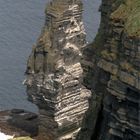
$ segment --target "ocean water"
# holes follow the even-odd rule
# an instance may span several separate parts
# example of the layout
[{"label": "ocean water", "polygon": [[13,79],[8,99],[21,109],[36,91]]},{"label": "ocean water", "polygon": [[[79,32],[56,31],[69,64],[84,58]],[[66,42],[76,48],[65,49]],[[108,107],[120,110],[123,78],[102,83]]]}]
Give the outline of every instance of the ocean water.
[{"label": "ocean water", "polygon": [[[32,47],[39,35],[42,27],[44,23],[44,11],[46,4],[49,0],[0,0],[0,110],[3,110],[15,108],[21,108],[32,111],[37,111],[37,107],[31,103],[27,101],[26,88],[21,84],[24,79],[24,74],[26,67],[26,63]],[[99,24],[100,20],[100,14],[98,10],[100,4],[100,0],[83,0],[84,4],[84,14],[83,14],[85,26],[87,34],[87,42],[91,42],[95,36],[98,29]]]}]

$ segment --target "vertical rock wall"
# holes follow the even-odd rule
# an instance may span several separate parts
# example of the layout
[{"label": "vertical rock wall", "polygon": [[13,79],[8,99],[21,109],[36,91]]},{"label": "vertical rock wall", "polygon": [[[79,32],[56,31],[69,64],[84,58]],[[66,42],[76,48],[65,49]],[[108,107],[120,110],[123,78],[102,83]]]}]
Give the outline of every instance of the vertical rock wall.
[{"label": "vertical rock wall", "polygon": [[70,139],[74,140],[81,127],[82,120],[85,113],[89,107],[88,100],[91,94],[82,84],[83,70],[80,62],[82,55],[81,50],[85,47],[86,43],[85,38],[86,37],[82,20],[82,12],[83,8],[80,0],[53,0],[47,5],[46,12],[46,16],[45,25],[43,29],[40,37],[37,42],[35,46],[33,46],[32,52],[28,60],[27,69],[26,73],[27,77],[24,83],[27,85],[27,92],[30,100],[34,103],[39,107],[40,119],[39,132],[42,136],[41,140],[45,139],[46,140],[70,140]]},{"label": "vertical rock wall", "polygon": [[[80,0],[52,0],[46,9],[46,21],[41,35],[33,49],[28,61],[27,72],[26,70],[27,78],[24,83],[27,85],[27,92],[31,101],[38,105],[40,114],[40,134],[46,139],[53,140],[57,139],[62,140],[74,139],[79,140],[140,140],[140,120],[139,115],[140,105],[140,19],[140,0],[102,0],[102,4],[100,8],[101,14],[101,22],[99,31],[93,43],[85,47],[85,34],[82,19],[82,4]],[[90,99],[89,98],[92,92],[92,95]]]},{"label": "vertical rock wall", "polygon": [[[93,91],[92,100],[90,103],[90,108],[85,119],[85,121],[81,130],[81,133],[78,138],[80,140],[91,140],[89,139],[98,140],[140,140],[140,117],[139,113],[140,109],[140,7],[140,0],[125,0],[121,1],[117,0],[102,0],[102,4],[100,8],[101,14],[101,23],[100,27],[99,32],[93,44],[85,49],[85,54],[87,54],[87,59],[90,55],[92,61],[85,59],[91,63],[92,63],[92,67],[87,65],[87,63],[83,63],[84,69],[89,68],[85,76],[87,80],[85,81],[85,85]],[[91,57],[91,51],[88,50],[91,49],[93,53]],[[93,77],[90,78],[91,73]]]}]

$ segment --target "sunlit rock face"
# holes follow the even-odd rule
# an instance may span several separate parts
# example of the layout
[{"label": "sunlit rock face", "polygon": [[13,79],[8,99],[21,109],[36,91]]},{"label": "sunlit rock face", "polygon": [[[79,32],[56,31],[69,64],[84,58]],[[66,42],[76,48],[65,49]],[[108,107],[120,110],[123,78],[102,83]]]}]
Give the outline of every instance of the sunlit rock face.
[{"label": "sunlit rock face", "polygon": [[40,119],[39,131],[42,136],[42,139],[57,140],[72,140],[76,139],[77,134],[81,128],[83,117],[89,106],[88,101],[91,95],[90,91],[85,88],[82,84],[82,80],[83,70],[80,61],[82,57],[81,50],[85,47],[86,43],[85,38],[86,37],[84,28],[82,20],[82,12],[83,8],[82,4],[80,0],[53,0],[47,5],[46,12],[46,16],[45,25],[39,38],[35,46],[33,46],[32,52],[28,60],[26,75],[26,79],[24,82],[27,86],[27,92],[30,100],[34,103],[39,107]]},{"label": "sunlit rock face", "polygon": [[139,115],[140,107],[140,1],[136,0],[132,1],[133,0],[102,0],[102,4],[100,8],[101,14],[101,22],[99,32],[93,44],[85,49],[86,58],[84,64],[85,70],[89,63],[90,72],[88,69],[86,76],[85,84],[94,91],[90,105],[90,108],[82,128],[79,136],[79,140],[140,140],[140,113]]}]

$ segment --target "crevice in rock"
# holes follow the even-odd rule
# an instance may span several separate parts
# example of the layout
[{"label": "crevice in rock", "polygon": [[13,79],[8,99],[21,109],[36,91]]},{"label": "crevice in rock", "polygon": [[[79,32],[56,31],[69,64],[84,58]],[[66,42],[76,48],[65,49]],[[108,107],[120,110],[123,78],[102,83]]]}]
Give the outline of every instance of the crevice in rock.
[{"label": "crevice in rock", "polygon": [[96,122],[95,129],[93,130],[95,130],[92,135],[91,138],[91,140],[98,140],[98,139],[100,135],[100,131],[102,126],[103,118],[103,104],[101,104],[101,106],[100,110],[98,114],[98,118]]}]

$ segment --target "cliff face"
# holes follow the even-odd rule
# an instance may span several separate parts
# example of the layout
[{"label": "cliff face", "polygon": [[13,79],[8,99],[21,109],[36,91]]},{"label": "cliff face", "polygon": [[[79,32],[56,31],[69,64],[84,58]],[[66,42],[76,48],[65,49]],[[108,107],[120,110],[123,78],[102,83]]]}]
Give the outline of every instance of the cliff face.
[{"label": "cliff face", "polygon": [[140,98],[140,49],[139,51],[140,39],[139,32],[140,27],[140,23],[139,19],[140,15],[140,11],[139,7],[140,5],[140,1],[136,0],[132,1],[126,0],[118,6],[116,10],[111,13],[109,23],[108,37],[105,44],[104,43],[105,50],[101,52],[101,59],[98,63],[98,66],[105,71],[109,73],[110,77],[108,82],[107,89],[108,93],[104,96],[103,119],[103,124],[105,124],[105,128],[101,129],[101,133],[106,132],[99,136],[100,138],[104,137],[108,140],[109,139],[113,139],[138,140],[140,137],[139,108]]},{"label": "cliff face", "polygon": [[99,31],[93,43],[85,47],[85,34],[82,20],[82,4],[80,0],[53,0],[48,6],[46,12],[46,22],[41,35],[33,49],[28,61],[27,72],[26,70],[27,78],[25,82],[27,86],[27,92],[31,101],[38,105],[40,114],[40,132],[42,136],[44,133],[44,139],[49,139],[53,140],[57,139],[62,140],[72,139],[83,140],[139,140],[140,136],[139,106],[140,100],[140,7],[140,0],[102,0],[102,4],[100,8],[101,14],[101,22]]},{"label": "cliff face", "polygon": [[[94,43],[87,47],[84,51],[86,55],[85,57],[88,62],[93,64],[87,65],[87,62],[83,63],[86,72],[85,79],[85,85],[93,91],[92,100],[90,103],[90,108],[85,119],[81,133],[78,138],[80,140],[88,140],[92,139],[97,140],[136,140],[140,139],[140,120],[139,115],[140,105],[140,7],[140,1],[138,0],[130,1],[132,0],[125,0],[121,1],[117,0],[102,0],[102,4],[100,8],[101,14],[101,23],[98,35],[95,39]],[[91,72],[86,71],[87,66]],[[90,116],[92,119],[88,120]],[[92,50],[92,53],[88,50]],[[89,56],[92,58],[89,60]]]},{"label": "cliff face", "polygon": [[60,140],[75,139],[77,134],[80,130],[83,117],[89,106],[88,99],[91,95],[90,91],[85,88],[82,84],[82,79],[83,70],[80,62],[82,55],[81,50],[86,45],[84,28],[82,20],[82,12],[83,8],[80,0],[52,0],[46,9],[46,16],[45,25],[42,31],[42,33],[36,45],[33,47],[32,52],[28,60],[27,69],[26,73],[27,77],[25,83],[27,86],[27,92],[29,96],[29,99],[39,107],[40,118],[39,133],[45,137],[40,139],[46,139],[53,140],[57,139]]}]

